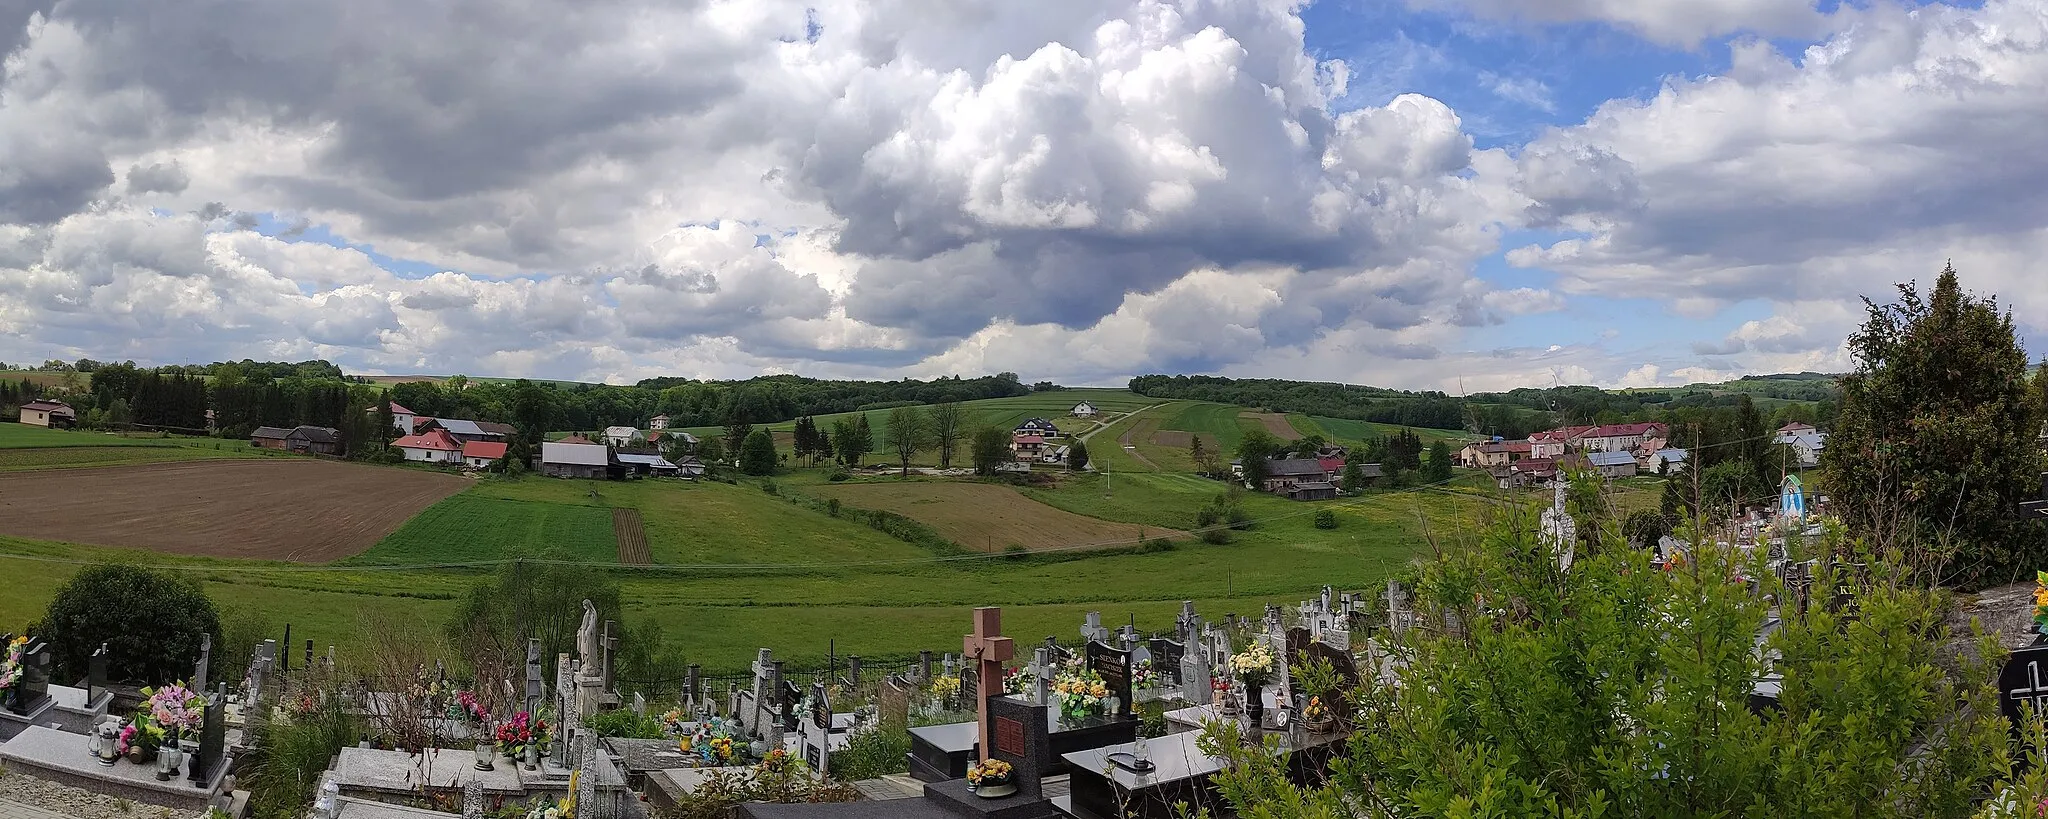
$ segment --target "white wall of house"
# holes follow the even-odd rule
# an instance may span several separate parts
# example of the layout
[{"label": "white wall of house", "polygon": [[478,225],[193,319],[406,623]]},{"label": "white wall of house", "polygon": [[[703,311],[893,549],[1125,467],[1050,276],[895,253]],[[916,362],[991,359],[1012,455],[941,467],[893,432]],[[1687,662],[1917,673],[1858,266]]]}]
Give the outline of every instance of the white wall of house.
[{"label": "white wall of house", "polygon": [[478,457],[467,457],[463,459],[466,465],[473,468],[488,468],[496,459]]},{"label": "white wall of house", "polygon": [[457,451],[402,447],[406,460],[410,461],[436,463],[455,463],[461,461],[461,454]]}]

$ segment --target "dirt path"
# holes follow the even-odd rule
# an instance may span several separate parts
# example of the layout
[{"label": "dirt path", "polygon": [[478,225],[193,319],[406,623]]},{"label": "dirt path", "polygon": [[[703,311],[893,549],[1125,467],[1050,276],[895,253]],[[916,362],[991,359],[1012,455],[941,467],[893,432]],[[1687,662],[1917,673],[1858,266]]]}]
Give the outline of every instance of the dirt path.
[{"label": "dirt path", "polygon": [[1293,427],[1285,413],[1262,413],[1245,411],[1240,413],[1240,417],[1257,421],[1272,435],[1284,441],[1291,441],[1300,439],[1304,436]]},{"label": "dirt path", "polygon": [[617,545],[619,562],[624,565],[648,565],[652,563],[651,554],[639,510],[630,508],[613,508],[612,513],[612,522]]}]

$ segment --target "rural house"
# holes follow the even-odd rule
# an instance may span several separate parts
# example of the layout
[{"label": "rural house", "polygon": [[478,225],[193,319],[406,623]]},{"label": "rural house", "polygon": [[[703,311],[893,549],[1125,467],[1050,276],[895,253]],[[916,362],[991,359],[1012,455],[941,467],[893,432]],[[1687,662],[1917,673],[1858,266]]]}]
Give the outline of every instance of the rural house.
[{"label": "rural house", "polygon": [[645,442],[646,438],[637,428],[629,426],[611,426],[604,429],[601,436],[604,442],[616,447],[626,447]]},{"label": "rural house", "polygon": [[698,437],[691,433],[684,431],[651,430],[646,436],[647,443],[658,448],[665,448],[673,444],[679,443],[688,451],[694,452],[699,442]]},{"label": "rural house", "polygon": [[1076,417],[1087,418],[1094,418],[1098,413],[1097,408],[1090,403],[1084,401],[1075,405],[1071,410],[1070,414]]},{"label": "rural house", "polygon": [[302,425],[290,430],[285,439],[285,449],[295,452],[319,455],[339,455],[341,448],[341,437],[338,429],[316,426]]},{"label": "rural house", "polygon": [[611,459],[610,453],[604,445],[591,443],[544,442],[537,471],[550,477],[583,478],[608,478]]},{"label": "rural house", "polygon": [[703,477],[707,471],[707,467],[696,456],[688,456],[676,462],[679,476],[692,480]]},{"label": "rural house", "polygon": [[423,420],[423,429],[439,428],[448,432],[451,437],[459,443],[482,440],[490,440],[489,436],[477,422],[462,419],[430,418]]},{"label": "rural house", "polygon": [[1653,453],[1639,461],[1642,470],[1657,474],[1668,474],[1676,471],[1684,466],[1688,454],[1686,450],[1675,448],[1665,448]]},{"label": "rural house", "polygon": [[1060,430],[1049,420],[1042,418],[1030,418],[1020,423],[1013,431],[1013,436],[1036,436],[1042,438],[1052,438],[1061,436]]},{"label": "rural house", "polygon": [[508,446],[505,442],[475,440],[463,443],[461,453],[462,461],[465,466],[480,469],[487,468],[505,456]]},{"label": "rural house", "polygon": [[1787,425],[1779,430],[1774,440],[1776,444],[1791,447],[1799,468],[1810,468],[1818,465],[1820,454],[1824,450],[1827,434],[1818,430],[1810,425],[1795,422]]},{"label": "rural house", "polygon": [[406,461],[455,464],[462,462],[462,445],[443,429],[435,428],[413,435],[402,437],[392,442],[391,446],[403,451]]},{"label": "rural house", "polygon": [[[417,414],[393,401],[389,403],[394,428],[404,435],[412,435],[415,431],[415,423],[418,418]],[[367,408],[367,412],[374,414],[377,411],[375,407]]]},{"label": "rural house", "polygon": [[20,423],[58,429],[69,429],[75,426],[77,418],[76,410],[62,401],[35,400],[21,406],[19,418]]},{"label": "rural house", "polygon": [[1458,452],[1457,459],[1461,465],[1473,468],[1489,468],[1510,465],[1531,456],[1532,446],[1530,440],[1508,441],[1496,439],[1488,441],[1476,442],[1469,444]]},{"label": "rural house", "polygon": [[1330,476],[1318,459],[1310,458],[1288,458],[1270,461],[1267,465],[1267,476],[1261,490],[1277,494],[1287,494],[1299,483],[1327,483]]},{"label": "rural house", "polygon": [[648,426],[649,430],[667,430],[669,422],[669,417],[664,414],[657,415],[649,419]]},{"label": "rural house", "polygon": [[1045,439],[1039,435],[1021,434],[1015,434],[1012,441],[1011,448],[1016,460],[1024,461],[1037,459],[1043,452],[1045,448]]},{"label": "rural house", "polygon": [[1286,494],[1289,499],[1298,501],[1325,500],[1335,499],[1337,495],[1337,488],[1334,484],[1324,481],[1312,481],[1295,484],[1287,490]]},{"label": "rural house", "polygon": [[283,428],[264,426],[260,426],[251,432],[250,441],[252,445],[259,448],[281,450],[286,449],[286,440],[292,431]]},{"label": "rural house", "polygon": [[508,424],[483,421],[475,421],[476,426],[483,432],[483,440],[492,441],[507,441],[516,433],[516,429]]},{"label": "rural house", "polygon": [[1663,423],[1647,423],[1602,425],[1593,428],[1578,439],[1577,443],[1585,450],[1595,452],[1626,452],[1635,449],[1646,440],[1653,438],[1660,442],[1668,435],[1668,428]]}]

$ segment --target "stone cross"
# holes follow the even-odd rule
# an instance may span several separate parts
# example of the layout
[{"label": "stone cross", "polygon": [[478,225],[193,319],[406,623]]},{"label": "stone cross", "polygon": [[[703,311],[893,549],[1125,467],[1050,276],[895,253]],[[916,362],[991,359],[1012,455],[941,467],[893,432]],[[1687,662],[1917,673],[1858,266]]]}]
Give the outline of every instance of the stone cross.
[{"label": "stone cross", "polygon": [[1014,656],[1015,648],[1012,639],[1001,635],[1000,607],[981,607],[973,610],[973,633],[963,638],[963,655],[978,662],[976,705],[980,753],[987,759],[996,745],[989,716],[988,699],[1002,694],[1002,664]]},{"label": "stone cross", "polygon": [[642,694],[636,691],[633,696],[632,705],[632,709],[635,715],[639,717],[645,717],[648,707],[647,702]]},{"label": "stone cross", "polygon": [[191,690],[202,691],[206,689],[208,680],[212,639],[210,633],[202,633],[202,642],[199,656],[191,683]]},{"label": "stone cross", "polygon": [[1052,676],[1056,673],[1056,667],[1053,661],[1052,651],[1042,645],[1034,649],[1034,659],[1030,671],[1032,679],[1032,690],[1027,693],[1034,705],[1046,705],[1051,699]]},{"label": "stone cross", "polygon": [[576,690],[574,682],[575,667],[568,651],[557,654],[557,668],[555,694],[557,701],[557,722],[552,757],[564,767],[575,764],[576,760],[570,754],[570,740],[577,722],[576,705]]},{"label": "stone cross", "polygon": [[463,804],[463,819],[486,819],[484,800],[484,787],[481,779],[472,778],[464,787]]},{"label": "stone cross", "polygon": [[537,638],[529,638],[527,642],[523,696],[524,710],[530,714],[538,714],[544,695],[544,682],[542,674],[541,645]]},{"label": "stone cross", "polygon": [[1176,621],[1176,628],[1177,638],[1180,642],[1192,644],[1197,639],[1200,633],[1201,622],[1199,617],[1196,613],[1193,601],[1183,601],[1182,610]]},{"label": "stone cross", "polygon": [[735,712],[735,718],[741,718],[742,726],[755,736],[762,736],[764,715],[772,713],[768,706],[775,693],[771,678],[774,662],[771,648],[761,648],[751,670],[754,674],[752,689],[752,703],[743,716]]},{"label": "stone cross", "polygon": [[603,682],[603,690],[609,692],[614,690],[614,675],[615,657],[619,640],[616,634],[616,622],[612,620],[604,620],[601,642],[602,659],[601,674]]},{"label": "stone cross", "polygon": [[1414,612],[1410,609],[1407,594],[1398,581],[1390,579],[1387,583],[1386,597],[1388,610],[1388,628],[1398,637],[1414,625]]},{"label": "stone cross", "polygon": [[1110,631],[1102,625],[1100,613],[1091,611],[1086,613],[1084,625],[1081,630],[1084,645],[1088,642],[1100,642],[1107,643],[1110,638]]}]

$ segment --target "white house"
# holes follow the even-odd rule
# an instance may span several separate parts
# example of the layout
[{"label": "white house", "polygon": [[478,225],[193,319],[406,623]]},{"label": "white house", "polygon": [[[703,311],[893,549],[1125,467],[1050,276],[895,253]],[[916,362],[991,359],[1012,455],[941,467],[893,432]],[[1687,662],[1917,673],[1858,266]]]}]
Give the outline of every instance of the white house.
[{"label": "white house", "polygon": [[69,428],[75,425],[77,414],[74,408],[61,401],[35,400],[21,406],[19,421],[24,424],[54,428]]},{"label": "white house", "polygon": [[612,426],[604,429],[601,437],[605,443],[618,447],[631,446],[645,441],[645,436],[636,428],[629,426]]},{"label": "white house", "polygon": [[[412,411],[394,402],[389,402],[394,428],[405,435],[410,436],[413,432],[417,415]],[[372,407],[371,412],[376,411]]]},{"label": "white house", "polygon": [[437,428],[415,435],[404,436],[392,442],[391,446],[401,449],[408,461],[435,463],[461,463],[463,459],[463,447],[445,430]]},{"label": "white house", "polygon": [[648,421],[648,428],[651,430],[664,430],[668,428],[669,420],[668,416],[664,414],[655,416]]},{"label": "white house", "polygon": [[1775,443],[1791,447],[1798,462],[1800,468],[1810,468],[1818,465],[1819,458],[1825,447],[1827,433],[1809,429],[1808,431],[1789,433],[1781,433],[1774,439]]},{"label": "white house", "polygon": [[1072,409],[1070,414],[1076,417],[1090,418],[1095,417],[1098,413],[1098,409],[1090,403],[1084,401],[1075,405]]},{"label": "white house", "polygon": [[482,441],[468,441],[462,444],[461,457],[466,466],[479,469],[486,468],[505,456],[508,446],[505,442]]}]

